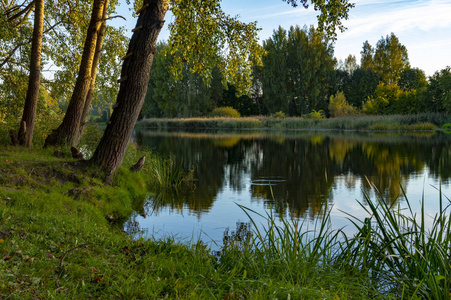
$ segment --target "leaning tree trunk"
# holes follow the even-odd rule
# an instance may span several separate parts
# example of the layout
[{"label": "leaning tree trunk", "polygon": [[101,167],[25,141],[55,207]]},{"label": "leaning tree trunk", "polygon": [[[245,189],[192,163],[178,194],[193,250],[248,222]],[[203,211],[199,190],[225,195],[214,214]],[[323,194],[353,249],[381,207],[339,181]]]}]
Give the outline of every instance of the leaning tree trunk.
[{"label": "leaning tree trunk", "polygon": [[31,54],[29,82],[25,102],[24,109],[19,131],[18,138],[19,144],[28,147],[32,147],[32,141],[35,121],[36,111],[39,94],[41,67],[42,40],[43,36],[44,5],[44,0],[35,0],[34,27],[33,33]]},{"label": "leaning tree trunk", "polygon": [[121,70],[120,88],[116,104],[113,106],[114,110],[106,128],[103,136],[90,161],[112,175],[120,167],[135,124],[137,120],[142,107],[147,89],[153,58],[156,52],[156,42],[160,31],[164,23],[164,17],[168,8],[169,0],[147,0],[138,12],[140,14],[137,22],[137,26],[132,30],[134,33],[130,41],[129,48]]},{"label": "leaning tree trunk", "polygon": [[81,62],[78,76],[73,93],[64,117],[62,124],[46,138],[44,147],[52,145],[61,145],[66,144],[72,146],[76,146],[75,142],[78,141],[79,129],[82,115],[87,94],[89,90],[91,81],[91,75],[97,40],[99,30],[102,22],[103,9],[107,0],[94,0],[91,18],[87,33]]},{"label": "leaning tree trunk", "polygon": [[91,74],[91,80],[89,89],[87,94],[82,113],[79,129],[78,135],[74,136],[73,141],[73,145],[78,145],[79,142],[85,127],[88,122],[89,118],[89,113],[91,106],[92,101],[94,94],[95,84],[97,71],[101,55],[104,38],[106,27],[107,10],[108,8],[109,0],[106,0],[103,10],[102,19],[103,20],[99,31],[96,44],[95,53],[92,65]]}]

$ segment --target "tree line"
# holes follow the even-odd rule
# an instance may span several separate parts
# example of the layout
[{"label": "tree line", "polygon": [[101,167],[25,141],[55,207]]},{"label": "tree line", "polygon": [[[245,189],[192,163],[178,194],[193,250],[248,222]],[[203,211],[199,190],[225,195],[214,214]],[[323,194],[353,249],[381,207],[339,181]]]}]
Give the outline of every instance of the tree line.
[{"label": "tree line", "polygon": [[326,116],[339,116],[359,113],[368,114],[415,114],[421,112],[451,112],[451,71],[449,66],[427,78],[423,70],[411,67],[407,49],[399,40],[394,33],[381,38],[374,47],[367,41],[363,42],[360,65],[355,56],[350,55],[343,61],[337,61],[334,57],[333,45],[326,35],[313,27],[293,27],[288,30],[279,27],[268,40],[263,41],[262,65],[252,68],[252,85],[247,94],[238,94],[235,86],[221,77],[221,70],[215,69],[212,74],[212,79],[207,85],[198,74],[190,72],[191,67],[185,63],[180,79],[175,78],[169,70],[173,60],[169,44],[162,42],[158,44],[159,54],[156,56],[141,117],[186,117],[207,116],[214,108],[225,106],[232,107],[239,111],[242,116],[274,114],[280,112],[288,116],[303,116],[320,110]]}]

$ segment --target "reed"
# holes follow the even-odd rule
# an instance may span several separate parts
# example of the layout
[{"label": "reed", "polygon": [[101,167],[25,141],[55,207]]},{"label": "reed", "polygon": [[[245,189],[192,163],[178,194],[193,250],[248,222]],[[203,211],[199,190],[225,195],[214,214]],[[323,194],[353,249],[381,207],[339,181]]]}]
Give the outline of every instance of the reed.
[{"label": "reed", "polygon": [[154,153],[149,161],[149,164],[147,169],[149,175],[151,179],[151,186],[165,189],[166,188],[179,188],[190,179],[192,179],[193,173],[192,171],[186,171],[181,168],[175,164],[174,159],[170,158],[166,159]]},{"label": "reed", "polygon": [[[429,216],[425,215],[424,198],[420,212],[414,213],[407,199],[407,210],[385,202],[381,196],[373,200],[366,193],[364,198],[366,205],[359,203],[366,211],[369,217],[361,219],[348,215],[357,233],[351,237],[346,236],[342,230],[332,230],[330,224],[330,210],[325,203],[322,215],[318,217],[313,230],[306,228],[306,223],[290,218],[277,220],[271,211],[264,216],[248,208],[240,206],[250,219],[253,226],[252,236],[246,254],[252,253],[252,260],[265,265],[265,272],[306,283],[312,280],[325,281],[317,277],[333,274],[334,278],[342,276],[350,278],[356,282],[356,288],[367,297],[394,297],[398,299],[450,299],[451,281],[451,266],[449,258],[451,251],[451,217],[449,213],[449,200],[440,196],[440,210],[432,219],[432,226],[426,226]],[[264,218],[267,222],[263,229],[257,224],[256,216]],[[352,285],[345,288],[352,291]]]},{"label": "reed", "polygon": [[[346,268],[355,268],[368,273],[368,275],[375,279],[380,289],[389,289],[402,298],[409,297],[418,297],[432,299],[450,299],[451,277],[451,265],[449,259],[451,248],[450,224],[451,218],[447,213],[449,206],[449,201],[440,196],[440,211],[433,217],[432,226],[426,226],[427,219],[431,217],[425,214],[424,203],[426,199],[422,198],[421,212],[414,213],[407,199],[407,210],[401,210],[399,206],[389,205],[381,198],[373,200],[365,193],[365,200],[368,206],[361,205],[370,216],[362,221],[351,218],[358,231],[356,235],[348,241],[338,257]],[[444,207],[444,201],[448,202]]]},{"label": "reed", "polygon": [[358,130],[368,130],[401,131],[433,130],[447,123],[451,123],[451,115],[427,113],[415,115],[398,115],[378,116],[356,115],[342,117],[328,118],[319,118],[297,117],[284,118],[273,115],[269,117],[262,116],[235,118],[197,118],[175,119],[149,119],[139,122],[138,127],[169,129],[167,128],[198,129],[212,128],[221,129],[265,128],[280,129],[317,129]]}]

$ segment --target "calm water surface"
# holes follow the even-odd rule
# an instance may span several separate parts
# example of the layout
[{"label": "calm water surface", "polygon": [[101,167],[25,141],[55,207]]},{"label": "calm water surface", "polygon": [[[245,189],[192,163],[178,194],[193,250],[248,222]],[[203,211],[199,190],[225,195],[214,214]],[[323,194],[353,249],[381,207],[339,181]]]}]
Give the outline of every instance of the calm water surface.
[{"label": "calm water surface", "polygon": [[[373,200],[377,194],[389,203],[395,203],[405,207],[402,189],[416,211],[424,194],[426,212],[432,216],[438,211],[440,185],[444,196],[451,196],[451,135],[438,133],[416,134],[375,133],[292,131],[287,132],[267,131],[247,131],[219,132],[215,131],[191,132],[166,132],[146,130],[136,132],[134,138],[137,143],[147,146],[164,155],[172,155],[179,166],[186,170],[194,169],[195,186],[175,195],[149,196],[143,212],[134,214],[126,225],[129,230],[139,228],[144,230],[144,237],[156,237],[175,236],[178,240],[190,242],[200,238],[214,248],[221,246],[224,230],[234,231],[240,223],[250,221],[238,203],[264,215],[276,206],[281,214],[276,217],[290,217],[303,220],[310,229],[314,227],[315,219],[326,201],[331,209],[332,228],[343,228],[346,233],[354,233],[347,214],[363,219],[367,214],[359,203],[365,204],[363,193],[369,194]],[[264,222],[255,215],[256,220]]]}]

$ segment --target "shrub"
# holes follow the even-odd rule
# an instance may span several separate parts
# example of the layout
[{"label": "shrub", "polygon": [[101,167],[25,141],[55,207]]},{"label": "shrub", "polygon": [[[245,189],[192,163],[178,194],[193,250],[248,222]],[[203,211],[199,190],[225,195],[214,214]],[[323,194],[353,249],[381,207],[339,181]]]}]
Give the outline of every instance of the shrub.
[{"label": "shrub", "polygon": [[369,97],[363,105],[362,109],[365,114],[372,114],[376,115],[387,114],[398,114],[419,113],[419,103],[422,96],[423,98],[423,91],[418,91],[414,90],[410,91],[405,91],[395,84],[386,84],[382,82],[376,88],[374,97]]},{"label": "shrub", "polygon": [[287,118],[286,114],[284,112],[280,111],[275,113],[274,113],[270,115],[270,118],[277,119],[283,119]]},{"label": "shrub", "polygon": [[313,119],[324,119],[325,117],[325,115],[323,110],[319,110],[319,111],[314,110],[306,116],[308,117],[306,118]]},{"label": "shrub", "polygon": [[436,126],[433,124],[429,122],[418,122],[420,123],[416,123],[410,126],[412,130],[435,130]]},{"label": "shrub", "polygon": [[330,114],[334,117],[338,117],[343,116],[350,115],[354,114],[355,110],[353,106],[349,104],[346,100],[346,98],[343,92],[337,92],[336,95],[332,95],[330,98],[329,107]]},{"label": "shrub", "polygon": [[219,108],[215,108],[210,114],[211,117],[223,117],[238,118],[240,117],[240,113],[235,109],[231,107],[217,107]]}]

